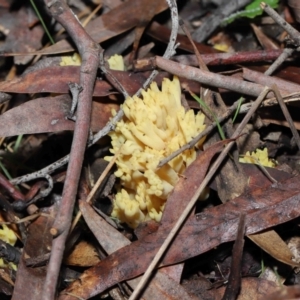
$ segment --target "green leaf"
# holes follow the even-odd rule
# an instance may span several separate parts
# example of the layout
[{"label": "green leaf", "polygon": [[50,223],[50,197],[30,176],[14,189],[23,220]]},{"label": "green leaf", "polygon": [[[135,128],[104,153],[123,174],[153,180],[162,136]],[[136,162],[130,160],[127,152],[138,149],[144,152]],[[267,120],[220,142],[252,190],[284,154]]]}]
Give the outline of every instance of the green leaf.
[{"label": "green leaf", "polygon": [[259,0],[255,0],[245,7],[245,10],[239,11],[231,15],[223,20],[222,23],[223,26],[227,25],[231,23],[238,18],[242,17],[253,18],[262,14],[264,12],[263,11],[260,6],[261,2],[264,2],[273,8],[277,8],[279,3],[279,0],[267,0],[263,1]]}]

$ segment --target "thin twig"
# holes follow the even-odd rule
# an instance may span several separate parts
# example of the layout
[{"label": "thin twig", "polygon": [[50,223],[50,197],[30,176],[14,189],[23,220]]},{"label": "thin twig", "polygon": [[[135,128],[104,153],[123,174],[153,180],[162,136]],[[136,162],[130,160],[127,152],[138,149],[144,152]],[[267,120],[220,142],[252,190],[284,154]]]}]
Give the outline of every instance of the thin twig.
[{"label": "thin twig", "polygon": [[[296,92],[298,93],[294,93],[287,95],[283,96],[284,102],[286,103],[298,101],[300,100],[300,92]],[[278,105],[278,100],[277,102],[276,97],[272,97],[274,98],[269,98],[266,100],[264,100],[261,106],[262,107],[267,107],[271,106]],[[251,108],[252,104],[251,102],[247,103],[244,103],[241,107],[239,113],[240,114],[245,114]]]},{"label": "thin twig", "polygon": [[270,67],[268,68],[264,74],[266,75],[270,75],[274,73],[282,64],[282,63],[286,61],[287,58],[291,56],[294,51],[294,49],[290,48],[285,48],[278,58],[274,61]]},{"label": "thin twig", "polygon": [[45,183],[40,182],[35,185],[33,189],[30,190],[30,192],[34,192],[35,193],[38,189],[39,193],[35,196],[28,192],[25,198],[25,199],[21,201],[22,200],[15,201],[12,203],[12,207],[13,207],[15,211],[21,211],[33,204],[42,198],[44,198],[48,196],[51,192],[54,186],[52,177],[50,175],[46,174],[45,173],[44,179],[46,179],[48,183],[48,187],[46,189],[42,190],[40,190],[45,185],[43,184]]},{"label": "thin twig", "polygon": [[266,167],[262,165],[258,159],[250,155],[242,155],[241,157],[245,158],[249,158],[252,163],[252,160],[254,160],[254,164],[258,165],[257,166],[262,172],[273,184],[277,184],[278,182],[275,178],[274,179],[268,171],[267,171]]},{"label": "thin twig", "polygon": [[[202,192],[214,175],[220,165],[228,153],[235,142],[233,140],[225,147],[214,163],[187,206],[186,207],[178,220],[156,254],[151,263],[144,274],[135,290],[129,299],[130,300],[134,300],[138,297],[140,292],[148,281],[153,271],[156,267],[161,259],[162,256],[165,252],[171,243],[175,236],[179,231],[186,219],[189,215]],[[233,134],[232,139],[236,139],[242,132],[244,128],[249,121],[251,117],[260,105],[262,101],[269,92],[270,90],[269,88],[265,87],[259,96],[253,104],[251,108],[237,128]]]},{"label": "thin twig", "polygon": [[283,113],[289,125],[294,138],[299,150],[300,150],[300,139],[299,134],[296,128],[292,119],[285,103],[281,95],[277,86],[275,84],[272,88],[274,92],[276,98]]},{"label": "thin twig", "polygon": [[12,198],[16,201],[20,200],[23,201],[25,200],[25,196],[9,181],[8,180],[5,176],[0,173],[0,186],[1,186],[9,193]]},{"label": "thin twig", "polygon": [[10,179],[10,183],[16,185],[30,181],[36,179],[40,178],[44,178],[46,174],[50,174],[54,172],[56,170],[68,163],[70,156],[69,154],[64,157],[60,159],[48,166],[47,166],[44,168],[35,172],[18,177],[11,180]]},{"label": "thin twig", "polygon": [[300,41],[300,33],[280,16],[275,10],[265,3],[263,2],[261,2],[260,6],[274,21],[286,31],[287,31],[291,38],[292,38],[297,41]]},{"label": "thin twig", "polygon": [[[176,1],[172,0],[166,0],[169,6],[171,13],[172,27],[168,45],[166,50],[163,56],[166,60],[167,59],[171,58],[176,52],[175,53],[176,46],[177,48],[176,42],[178,31],[179,18],[178,17],[178,11]],[[157,70],[153,70],[152,72],[146,81],[141,88],[137,91],[136,95],[138,96],[141,94],[142,90],[146,90],[151,83],[157,75],[159,73]]]},{"label": "thin twig", "polygon": [[292,55],[295,50],[299,51],[299,49],[300,33],[283,19],[277,12],[268,5],[265,3],[263,1],[260,5],[263,10],[280,26],[285,30],[286,30],[291,37],[295,40],[298,41],[298,48],[296,49],[289,48],[285,48],[283,52],[273,63],[268,69],[265,73],[267,75],[271,75],[288,57]]},{"label": "thin twig", "polygon": [[[96,183],[90,192],[86,200],[87,204],[88,203],[91,201],[99,187],[109,172],[113,166],[119,154],[122,147],[121,147],[118,152],[114,155],[109,163],[98,179]],[[82,215],[81,211],[79,211],[73,221],[71,227],[70,231],[73,231],[80,218]]]},{"label": "thin twig", "polygon": [[[283,50],[279,49],[274,49],[270,50],[251,51],[231,53],[219,53],[203,54],[201,55],[206,65],[211,66],[217,66],[239,64],[250,62],[259,62],[269,60],[274,61],[282,54]],[[193,66],[198,66],[196,55],[192,54],[184,55],[179,55],[172,57],[172,60],[186,65]],[[153,58],[142,58],[135,61],[134,66],[134,71],[144,71],[153,69],[153,64],[152,62]]]},{"label": "thin twig", "polygon": [[221,300],[236,300],[240,290],[241,284],[242,262],[243,250],[244,246],[245,224],[245,215],[244,211],[240,214],[237,232],[237,236],[232,250],[232,257],[229,277],[225,292]]}]

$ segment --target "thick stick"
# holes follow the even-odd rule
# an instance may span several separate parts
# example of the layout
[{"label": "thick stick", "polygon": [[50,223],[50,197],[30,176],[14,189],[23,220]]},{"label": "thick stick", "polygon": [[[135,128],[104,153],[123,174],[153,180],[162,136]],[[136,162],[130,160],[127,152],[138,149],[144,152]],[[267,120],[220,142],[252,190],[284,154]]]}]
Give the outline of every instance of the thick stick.
[{"label": "thick stick", "polygon": [[55,221],[51,232],[56,236],[52,243],[52,249],[42,296],[40,297],[45,300],[53,300],[55,297],[57,281],[65,246],[65,242],[70,228],[72,216],[77,190],[80,175],[89,132],[92,103],[92,97],[96,75],[99,63],[100,46],[94,42],[86,32],[76,17],[64,1],[54,0],[44,0],[51,14],[67,31],[75,43],[82,58],[82,63],[80,71],[80,86],[84,89],[79,95],[77,114],[75,127],[68,168],[59,212]]}]

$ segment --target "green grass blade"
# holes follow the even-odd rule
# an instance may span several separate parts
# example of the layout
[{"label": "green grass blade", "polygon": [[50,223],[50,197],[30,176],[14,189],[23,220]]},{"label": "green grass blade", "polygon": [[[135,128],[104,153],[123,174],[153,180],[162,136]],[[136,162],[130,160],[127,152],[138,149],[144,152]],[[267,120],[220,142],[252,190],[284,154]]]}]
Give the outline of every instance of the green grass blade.
[{"label": "green grass blade", "polygon": [[234,123],[236,119],[236,118],[238,115],[240,111],[241,106],[244,100],[243,96],[242,98],[241,96],[238,101],[239,101],[238,106],[235,112],[235,114],[232,120],[232,123]]},{"label": "green grass blade", "polygon": [[10,180],[12,179],[12,178],[8,171],[2,163],[0,160],[0,168],[3,172],[6,177]]},{"label": "green grass blade", "polygon": [[30,0],[32,6],[42,25],[49,39],[52,44],[56,44],[55,43],[45,24],[35,4],[33,0]]},{"label": "green grass blade", "polygon": [[191,92],[190,93],[191,95],[207,112],[211,114],[213,118],[216,123],[221,139],[226,140],[225,135],[219,122],[216,116],[210,109],[202,99],[200,98],[195,94]]},{"label": "green grass blade", "polygon": [[18,135],[17,139],[14,145],[14,150],[13,148],[14,152],[18,152],[17,151],[20,146],[23,136],[23,134],[19,135]]}]

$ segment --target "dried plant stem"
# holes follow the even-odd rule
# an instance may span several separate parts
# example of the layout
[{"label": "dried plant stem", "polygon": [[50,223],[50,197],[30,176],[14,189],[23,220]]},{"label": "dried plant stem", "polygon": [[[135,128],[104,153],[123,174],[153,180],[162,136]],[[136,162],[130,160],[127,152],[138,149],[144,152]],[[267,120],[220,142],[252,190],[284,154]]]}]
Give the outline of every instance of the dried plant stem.
[{"label": "dried plant stem", "polygon": [[213,73],[208,71],[198,69],[198,68],[188,66],[174,62],[158,56],[155,56],[155,62],[156,66],[162,69],[175,75],[199,82],[206,85],[231,90],[239,93],[257,97],[263,90],[264,86],[254,83],[243,81],[235,78]]},{"label": "dried plant stem", "polygon": [[280,67],[282,63],[286,61],[287,58],[291,56],[294,51],[294,49],[290,48],[285,48],[281,54],[272,64],[264,74],[266,75],[270,75],[274,73],[278,68],[279,67]]},{"label": "dried plant stem", "polygon": [[[209,66],[218,66],[225,65],[240,64],[250,62],[258,62],[270,60],[276,60],[284,51],[280,49],[273,50],[265,50],[253,51],[230,53],[221,53],[203,54],[201,55],[205,64]],[[198,66],[198,61],[195,54],[191,54],[189,55],[177,55],[171,58],[172,60],[186,65],[193,66]],[[145,58],[139,59],[134,63],[134,70],[137,71],[152,70],[153,68],[152,58]]]},{"label": "dried plant stem", "polygon": [[[176,44],[176,40],[178,32],[178,28],[179,20],[178,13],[177,4],[175,0],[166,0],[169,6],[171,13],[172,27],[169,42],[166,50],[163,56],[165,59],[169,59],[171,57],[175,54]],[[153,70],[152,72],[146,81],[143,85],[142,88],[137,91],[136,95],[140,95],[141,91],[147,89],[148,87],[157,75],[159,73],[157,70]]]},{"label": "dried plant stem", "polygon": [[[211,66],[215,65],[219,66],[221,65],[236,64],[240,64],[248,62],[257,62],[269,60],[275,60],[281,55],[283,51],[279,49],[277,50],[271,49],[273,50],[265,50],[253,51],[230,53],[223,53],[203,54],[201,55],[205,64]],[[188,65],[193,66],[197,66],[198,62],[195,55],[179,55],[172,58],[174,61]],[[138,61],[147,61],[147,59],[142,59]]]},{"label": "dried plant stem", "polygon": [[267,75],[271,75],[288,57],[292,55],[295,50],[299,51],[300,49],[299,45],[300,37],[300,33],[283,19],[277,12],[268,5],[266,3],[262,2],[260,6],[275,22],[285,30],[286,30],[291,37],[296,40],[298,44],[298,48],[296,49],[289,48],[285,48],[283,52],[273,63],[268,69],[265,73]]},{"label": "dried plant stem", "polygon": [[287,31],[290,36],[294,39],[299,41],[300,39],[300,33],[283,19],[275,10],[265,3],[263,2],[261,2],[260,6],[274,21],[286,31]]},{"label": "dried plant stem", "polygon": [[[139,294],[144,287],[148,281],[153,271],[157,266],[163,255],[180,229],[192,210],[199,197],[202,192],[214,175],[220,165],[228,153],[235,142],[231,141],[225,147],[214,163],[206,176],[180,217],[174,226],[156,254],[140,281],[138,285],[129,299],[129,300],[133,300],[138,299]],[[257,109],[270,90],[269,88],[265,87],[259,96],[253,104],[251,108],[237,128],[233,134],[232,139],[236,139],[241,133],[253,114]]]},{"label": "dried plant stem", "polygon": [[232,251],[232,257],[234,257],[231,262],[230,273],[228,280],[228,284],[227,284],[225,292],[221,300],[236,300],[239,293],[241,287],[242,261],[244,243],[245,227],[245,220],[246,216],[245,213],[241,213],[239,219],[236,239]]},{"label": "dried plant stem", "polygon": [[299,134],[292,119],[285,103],[276,85],[275,84],[272,88],[274,92],[275,96],[282,111],[289,125],[294,138],[299,150],[300,150],[300,139]]}]

